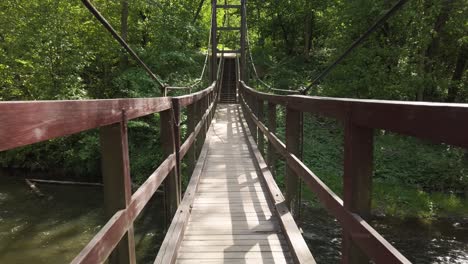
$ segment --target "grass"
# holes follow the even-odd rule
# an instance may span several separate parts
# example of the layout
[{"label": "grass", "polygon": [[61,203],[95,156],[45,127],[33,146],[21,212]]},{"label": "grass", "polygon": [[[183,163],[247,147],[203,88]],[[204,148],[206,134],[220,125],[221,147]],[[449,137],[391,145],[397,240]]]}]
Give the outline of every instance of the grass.
[{"label": "grass", "polygon": [[[375,137],[374,160],[374,171],[372,191],[372,209],[374,214],[403,218],[416,218],[429,221],[433,219],[449,217],[468,217],[468,199],[462,195],[467,185],[467,163],[465,151],[441,144],[432,144],[408,137],[377,131]],[[332,120],[306,115],[304,121],[304,145],[303,156],[304,163],[330,187],[338,196],[342,197],[343,132],[340,124]],[[304,184],[303,198],[312,201],[313,205],[320,206],[313,193]],[[284,172],[284,165],[280,164],[277,168],[279,186],[283,186]],[[284,133],[284,128],[280,125],[279,133]]]},{"label": "grass", "polygon": [[[374,215],[383,215],[401,218],[416,218],[427,221],[439,218],[460,218],[468,216],[468,200],[453,194],[449,194],[440,192],[429,192],[399,183],[389,182],[385,180],[376,179],[373,183],[372,196],[372,210]],[[342,178],[328,175],[324,177],[320,177],[322,181],[334,191],[338,196],[342,197]],[[303,198],[311,202],[312,206],[317,207],[321,207],[314,193],[311,192],[307,186],[303,186]]]}]

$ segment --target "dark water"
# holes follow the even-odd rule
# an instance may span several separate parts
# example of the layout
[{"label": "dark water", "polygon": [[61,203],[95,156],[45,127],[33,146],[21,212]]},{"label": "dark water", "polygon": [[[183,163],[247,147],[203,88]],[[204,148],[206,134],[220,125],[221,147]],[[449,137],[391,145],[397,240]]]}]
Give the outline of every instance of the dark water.
[{"label": "dark water", "polygon": [[[41,191],[52,198],[42,199],[33,194],[23,180],[10,177],[0,176],[0,263],[17,264],[23,263],[48,264],[69,263],[100,229],[106,220],[103,214],[102,191],[100,187],[85,187],[50,185],[42,184],[38,185]],[[385,218],[371,220],[371,225],[378,231],[410,260],[415,263],[468,263],[468,222],[442,221],[426,224],[416,221]],[[318,263],[340,263],[341,229],[335,219],[329,216],[324,210],[305,206],[302,224],[306,239]],[[160,197],[155,197],[135,224],[135,239],[138,263],[153,263],[163,237],[162,233],[164,224]]]},{"label": "dark water", "polygon": [[[88,187],[41,184],[37,185],[48,198],[38,198],[21,179],[0,175],[0,263],[17,264],[23,263],[48,264],[68,263],[78,254],[106,222],[103,211],[103,202],[102,189],[98,187]],[[149,204],[135,224],[135,241],[137,253],[138,263],[153,263],[162,239],[163,218],[159,214],[162,208],[157,199]]]},{"label": "dark water", "polygon": [[[468,222],[446,221],[436,221],[429,224],[421,222],[417,220],[404,220],[392,218],[376,218],[369,223],[385,238],[413,263],[468,263]],[[303,216],[302,227],[306,240],[318,263],[340,263],[341,233],[341,229],[336,219],[328,215],[324,209],[314,208],[305,205]]]}]

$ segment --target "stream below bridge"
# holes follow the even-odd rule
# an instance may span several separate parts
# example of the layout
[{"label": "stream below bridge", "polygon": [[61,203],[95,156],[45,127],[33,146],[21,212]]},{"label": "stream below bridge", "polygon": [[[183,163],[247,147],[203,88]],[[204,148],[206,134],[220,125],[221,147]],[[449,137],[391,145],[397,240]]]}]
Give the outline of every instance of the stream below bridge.
[{"label": "stream below bridge", "polygon": [[[67,263],[72,260],[105,223],[103,212],[102,193],[101,187],[92,187],[38,184],[41,190],[48,198],[38,198],[21,179],[0,173],[0,263],[17,264],[27,263],[46,264]],[[372,225],[414,263],[468,263],[468,223],[460,223],[440,221],[427,226],[416,221],[406,221],[389,218],[380,218],[372,221]],[[305,207],[302,226],[306,240],[319,263],[339,263],[340,256],[341,230],[337,222],[322,209],[309,208]],[[164,217],[161,197],[157,196],[142,213],[135,225],[135,239],[138,263],[153,263],[163,236]]]}]

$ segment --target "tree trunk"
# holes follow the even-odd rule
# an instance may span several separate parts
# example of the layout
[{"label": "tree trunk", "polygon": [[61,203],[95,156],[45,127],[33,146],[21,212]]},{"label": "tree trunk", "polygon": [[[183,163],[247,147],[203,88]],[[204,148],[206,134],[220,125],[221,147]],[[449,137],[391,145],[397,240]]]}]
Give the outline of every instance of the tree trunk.
[{"label": "tree trunk", "polygon": [[[433,34],[432,39],[429,45],[426,50],[425,54],[424,69],[424,73],[432,79],[432,75],[434,68],[435,63],[434,62],[435,58],[439,52],[440,44],[440,37],[444,30],[447,22],[449,18],[450,13],[453,8],[453,4],[454,0],[443,0],[443,5],[434,25],[433,30]],[[425,89],[425,95],[429,96],[434,94],[434,90],[435,88],[433,84]]]},{"label": "tree trunk", "polygon": [[[129,11],[128,0],[121,0],[121,36],[123,40],[127,42],[128,38],[128,21]],[[121,58],[121,68],[125,70],[128,64],[128,57],[125,53]]]},{"label": "tree trunk", "polygon": [[202,9],[205,0],[201,0],[196,11],[194,18],[192,22],[192,24],[194,24],[198,18]]},{"label": "tree trunk", "polygon": [[293,53],[293,45],[290,43],[289,38],[288,30],[284,24],[283,21],[282,16],[278,11],[277,15],[281,29],[282,29],[283,37],[287,54],[290,55]]},{"label": "tree trunk", "polygon": [[462,78],[465,71],[466,66],[468,57],[468,44],[464,43],[460,48],[458,52],[456,64],[454,72],[452,76],[452,81],[449,87],[448,92],[447,102],[455,102],[456,99],[459,92],[458,89],[459,88],[458,83]]},{"label": "tree trunk", "polygon": [[436,56],[439,50],[440,44],[440,35],[442,34],[447,21],[448,21],[450,12],[452,9],[454,0],[445,0],[439,15],[438,16],[434,25],[432,41],[427,48],[426,53],[425,69],[428,73],[432,72],[434,63],[433,62],[434,57]]},{"label": "tree trunk", "polygon": [[308,61],[310,57],[310,53],[312,40],[312,13],[307,10],[306,12],[304,30],[304,50],[303,52],[304,58],[307,62]]}]

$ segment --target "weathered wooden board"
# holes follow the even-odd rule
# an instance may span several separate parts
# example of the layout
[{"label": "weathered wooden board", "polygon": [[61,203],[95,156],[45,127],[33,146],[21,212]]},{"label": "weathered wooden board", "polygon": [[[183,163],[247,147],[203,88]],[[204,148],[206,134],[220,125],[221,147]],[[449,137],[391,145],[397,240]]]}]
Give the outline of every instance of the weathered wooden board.
[{"label": "weathered wooden board", "polygon": [[239,111],[235,105],[223,105],[218,108],[217,118],[213,124],[210,136],[210,145],[205,162],[205,166],[201,175],[196,196],[191,208],[191,216],[178,252],[176,263],[292,263],[292,256],[277,217],[273,212],[271,201],[265,190],[265,184],[259,176],[256,165],[252,158],[250,148],[239,120]]}]

